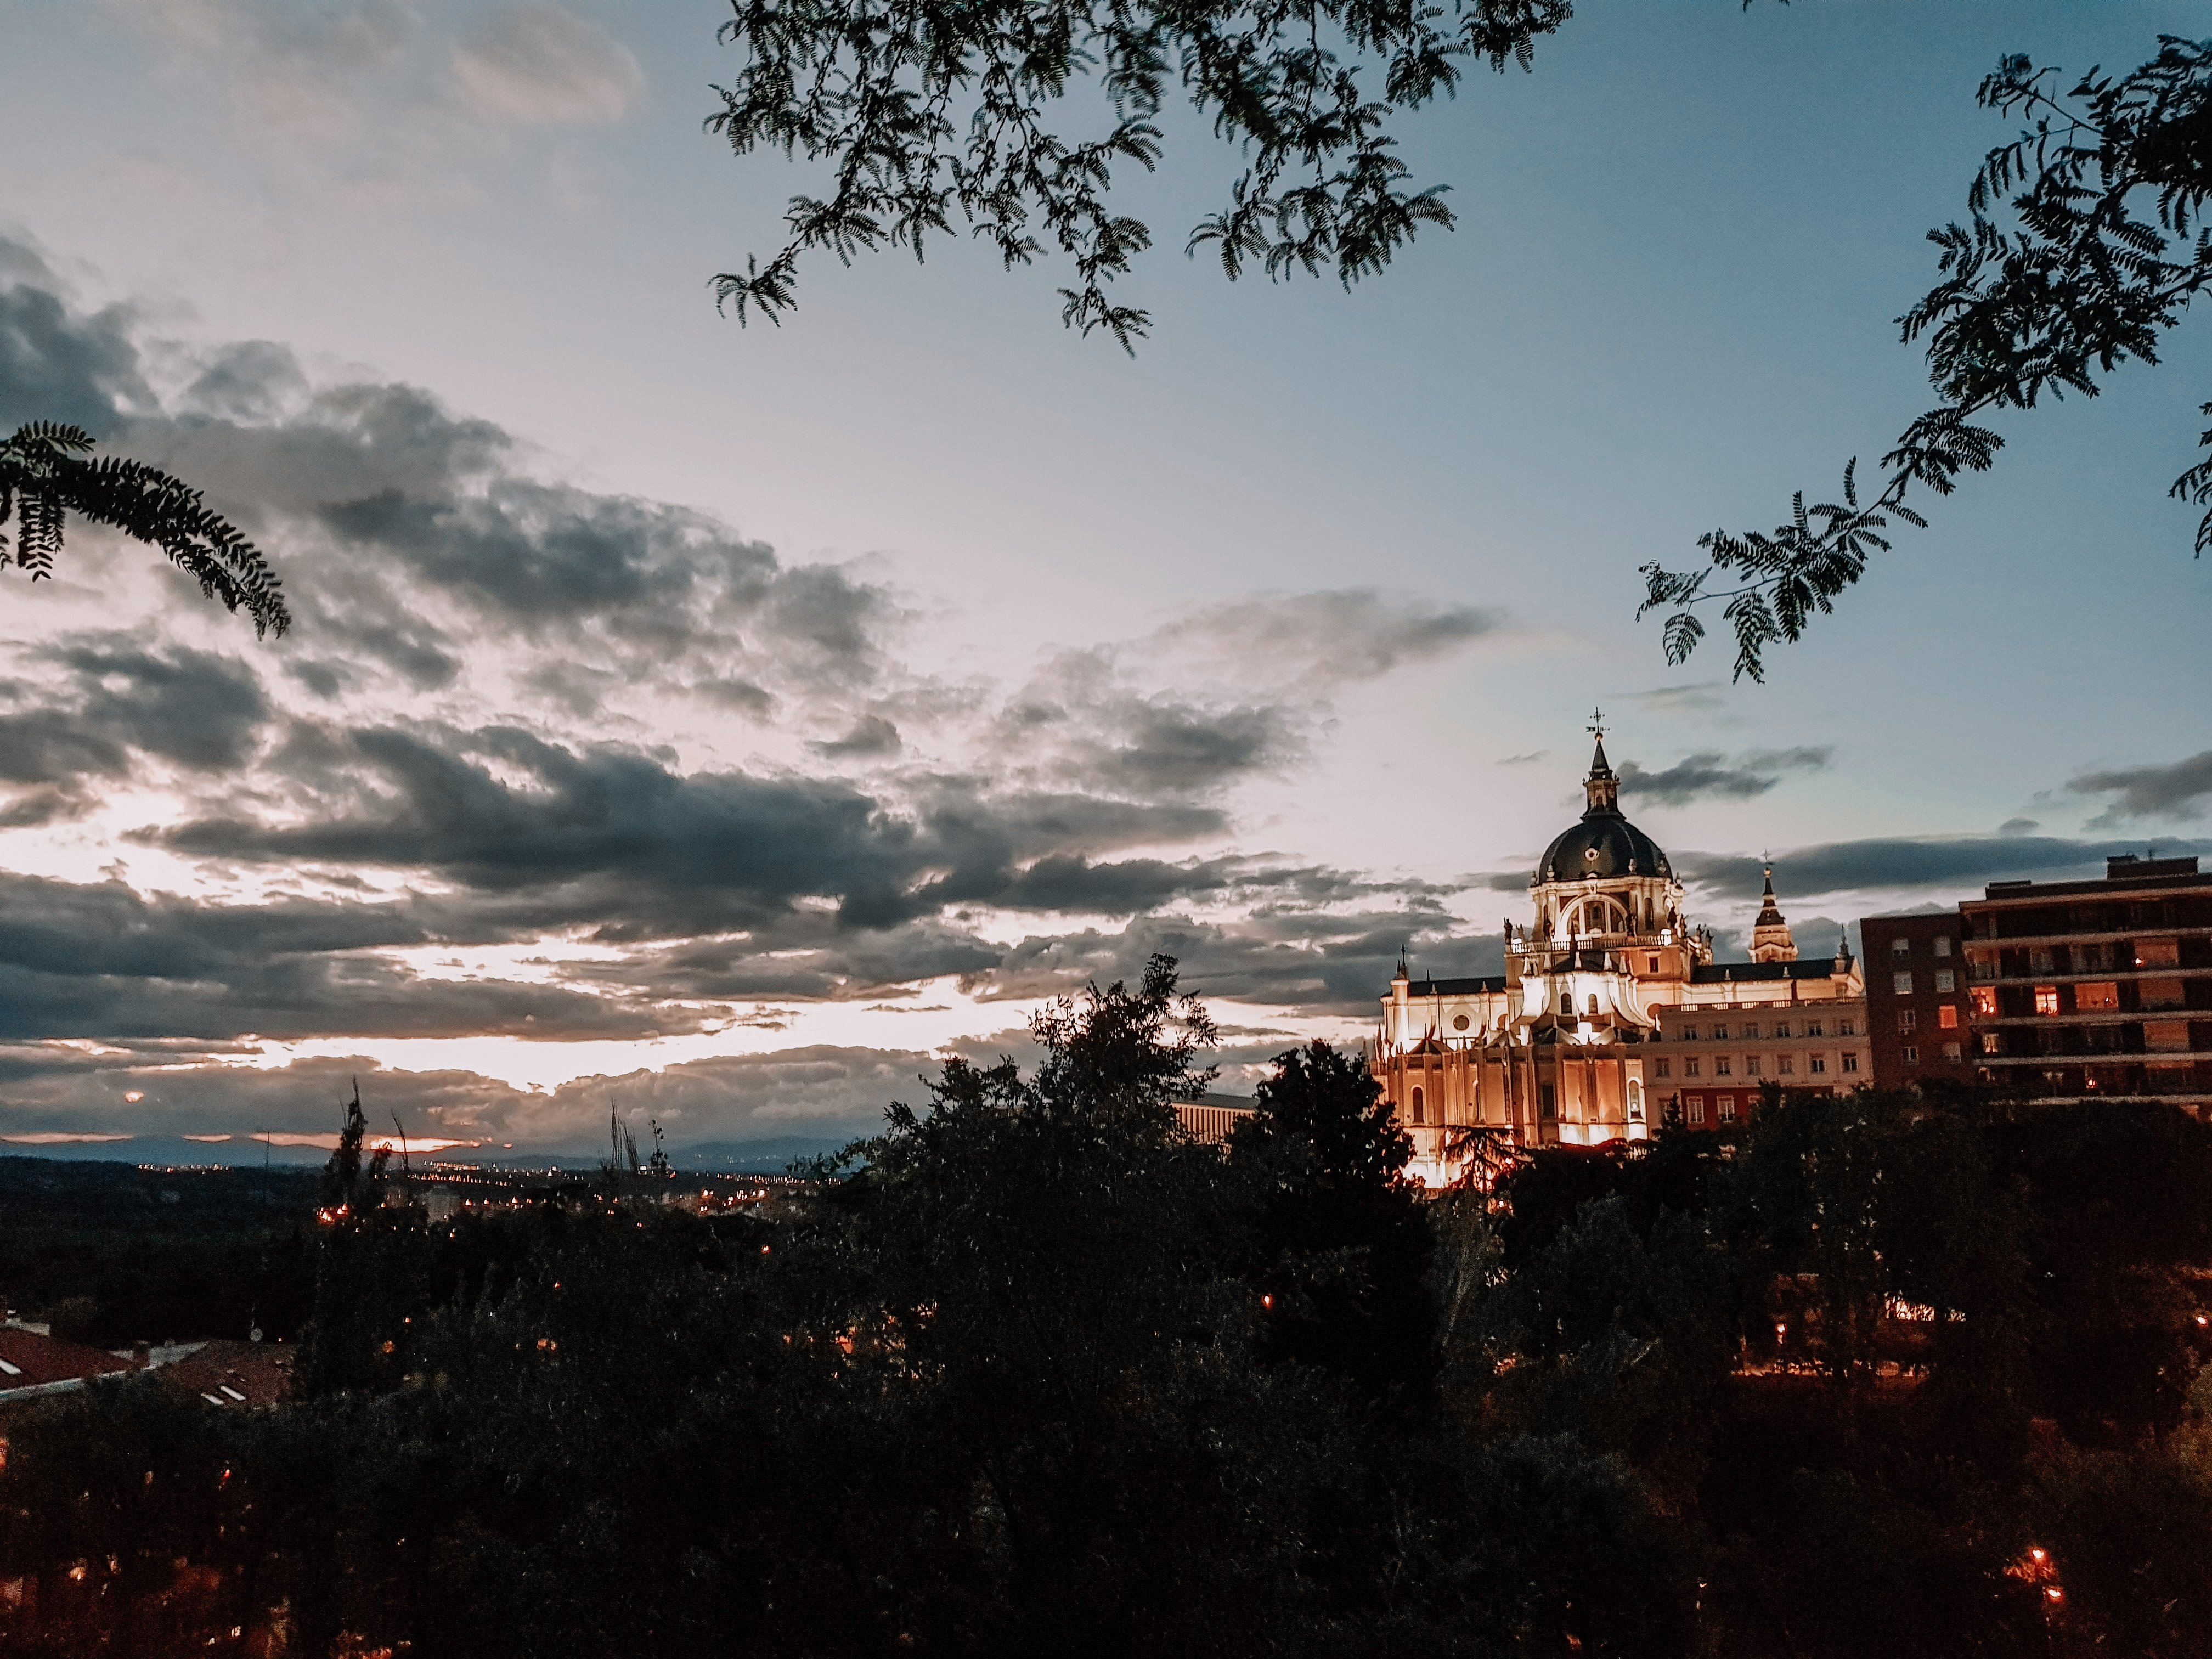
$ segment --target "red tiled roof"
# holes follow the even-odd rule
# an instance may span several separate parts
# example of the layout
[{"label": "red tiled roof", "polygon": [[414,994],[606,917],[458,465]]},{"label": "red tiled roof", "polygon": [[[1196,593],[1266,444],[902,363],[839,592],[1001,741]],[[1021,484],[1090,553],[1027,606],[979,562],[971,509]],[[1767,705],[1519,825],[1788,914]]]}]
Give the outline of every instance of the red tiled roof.
[{"label": "red tiled roof", "polygon": [[216,1339],[156,1369],[152,1375],[217,1405],[240,1407],[266,1407],[289,1397],[291,1350],[276,1345]]},{"label": "red tiled roof", "polygon": [[18,1389],[118,1373],[135,1369],[130,1362],[108,1352],[17,1328],[0,1327],[0,1395]]}]

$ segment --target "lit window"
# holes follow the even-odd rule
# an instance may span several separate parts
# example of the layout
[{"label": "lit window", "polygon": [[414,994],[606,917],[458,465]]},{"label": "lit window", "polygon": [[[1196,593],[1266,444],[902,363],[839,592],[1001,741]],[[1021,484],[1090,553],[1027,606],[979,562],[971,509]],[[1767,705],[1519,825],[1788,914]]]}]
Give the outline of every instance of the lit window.
[{"label": "lit window", "polygon": [[1893,976],[1893,994],[1899,995],[1911,995],[1913,991],[1913,977],[1911,973],[1908,970],[1895,973]]},{"label": "lit window", "polygon": [[2056,1016],[2059,1012],[2058,991],[2056,986],[2039,986],[2034,988],[2034,1012],[2039,1016]]},{"label": "lit window", "polygon": [[1891,952],[1893,958],[1901,959],[1907,957],[1910,952],[1910,942],[1907,938],[1900,936],[1893,939],[1891,942]]},{"label": "lit window", "polygon": [[1715,1073],[1716,1077],[1724,1077],[1731,1074],[1731,1058],[1726,1055],[1716,1056]]},{"label": "lit window", "polygon": [[1747,1077],[1759,1077],[1761,1073],[1761,1057],[1756,1054],[1747,1055],[1744,1071]]},{"label": "lit window", "polygon": [[2076,1012],[2085,1012],[2117,1010],[2119,1006],[2117,982],[2102,981],[2077,984],[2075,992]]},{"label": "lit window", "polygon": [[1935,973],[1935,989],[1939,994],[1951,994],[1954,989],[1954,975],[1953,970],[1941,969]]},{"label": "lit window", "polygon": [[1910,1035],[1917,1030],[1917,1012],[1911,1008],[1898,1011],[1897,1018],[1897,1028],[1899,1035]]},{"label": "lit window", "polygon": [[1786,1076],[1794,1075],[1794,1057],[1787,1054],[1779,1057],[1778,1067],[1780,1074]]},{"label": "lit window", "polygon": [[1722,1095],[1717,1097],[1718,1118],[1721,1122],[1733,1122],[1736,1116],[1736,1098],[1731,1095]]},{"label": "lit window", "polygon": [[1901,1048],[1901,1056],[1903,1063],[1908,1066],[1917,1065],[1919,1059],[1917,1045],[1905,1044]]},{"label": "lit window", "polygon": [[1656,1070],[1655,1076],[1661,1079],[1667,1079],[1672,1077],[1671,1060],[1665,1057],[1658,1057],[1655,1062]]},{"label": "lit window", "polygon": [[1938,936],[1932,941],[1933,954],[1939,958],[1948,958],[1953,954],[1953,940],[1948,936]]},{"label": "lit window", "polygon": [[1981,1047],[1983,1054],[1993,1055],[2002,1054],[2002,1037],[2001,1032],[1985,1032],[1981,1035]]},{"label": "lit window", "polygon": [[1958,1042],[1947,1042],[1942,1045],[1942,1054],[1945,1060],[1951,1063],[1961,1063],[1963,1057],[1961,1045]]},{"label": "lit window", "polygon": [[1972,1012],[1978,1018],[1994,1018],[1997,1012],[1997,1000],[1996,988],[1990,987],[1973,987],[1970,990]]},{"label": "lit window", "polygon": [[1847,1052],[1842,1055],[1842,1070],[1846,1073],[1856,1074],[1859,1070],[1859,1055],[1856,1053]]},{"label": "lit window", "polygon": [[1416,1126],[1425,1125],[1424,1090],[1417,1085],[1412,1091],[1412,1106],[1413,1121]]},{"label": "lit window", "polygon": [[1691,1124],[1702,1126],[1705,1120],[1705,1103],[1701,1097],[1692,1097],[1688,1103],[1686,1112],[1687,1120]]},{"label": "lit window", "polygon": [[1808,1068],[1813,1074],[1825,1074],[1826,1068],[1825,1055],[1815,1054],[1809,1057]]},{"label": "lit window", "polygon": [[1945,1030],[1956,1030],[1959,1024],[1957,1006],[1952,1004],[1944,1004],[1938,1010],[1938,1026]]},{"label": "lit window", "polygon": [[1700,1075],[1700,1061],[1697,1056],[1689,1056],[1685,1059],[1683,1075],[1686,1078],[1694,1078]]}]

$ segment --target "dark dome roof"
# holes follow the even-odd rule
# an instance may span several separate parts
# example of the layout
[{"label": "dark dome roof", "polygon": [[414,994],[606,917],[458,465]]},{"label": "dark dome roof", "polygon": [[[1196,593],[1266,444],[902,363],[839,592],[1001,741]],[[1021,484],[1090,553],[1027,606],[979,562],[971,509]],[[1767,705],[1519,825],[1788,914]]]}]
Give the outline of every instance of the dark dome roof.
[{"label": "dark dome roof", "polygon": [[1628,876],[1671,877],[1671,868],[1666,854],[1651,839],[1616,811],[1598,809],[1589,811],[1553,841],[1540,859],[1534,881],[1574,881],[1587,877],[1607,878]]}]

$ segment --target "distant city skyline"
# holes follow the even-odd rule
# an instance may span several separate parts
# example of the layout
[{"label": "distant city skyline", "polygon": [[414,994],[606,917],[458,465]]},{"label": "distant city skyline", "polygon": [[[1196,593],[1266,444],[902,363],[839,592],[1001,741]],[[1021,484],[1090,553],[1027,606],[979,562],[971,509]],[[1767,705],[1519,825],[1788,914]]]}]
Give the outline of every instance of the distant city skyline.
[{"label": "distant city skyline", "polygon": [[[1972,99],[2002,51],[2081,69],[2137,61],[2197,16],[2178,5],[1594,5],[1522,75],[1482,76],[1413,131],[1409,157],[1462,217],[1348,296],[1329,283],[1228,284],[1167,234],[1127,286],[1158,325],[1135,360],[1060,331],[1049,269],[1007,277],[980,247],[820,268],[782,330],[716,319],[706,280],[769,240],[803,171],[729,155],[697,128],[720,73],[714,8],[284,6],[273,0],[121,0],[94,8],[9,7],[0,123],[18,163],[0,191],[0,424],[68,417],[204,486],[270,554],[301,624],[266,646],[140,550],[77,536],[54,583],[16,586],[0,645],[0,1151],[57,1136],[327,1133],[347,1077],[426,1138],[588,1150],[613,1105],[687,1143],[863,1131],[944,1052],[1013,1053],[1037,1001],[1174,951],[1225,1030],[1224,1089],[1296,1038],[1362,1034],[1401,945],[1437,973],[1493,972],[1539,851],[1578,810],[1590,708],[1603,705],[1626,810],[1671,854],[1699,920],[1740,941],[1757,908],[1763,852],[1807,951],[1862,915],[1953,902],[1994,878],[2099,874],[2110,851],[2212,852],[2206,566],[2165,483],[2191,459],[2210,350],[2185,326],[2166,365],[2003,427],[1999,467],[1941,502],[1758,686],[1730,684],[1723,641],[1672,671],[1634,611],[1641,562],[1686,562],[1702,530],[1778,521],[1794,488],[1821,499],[1928,400],[1923,368],[1889,323],[1930,279],[1925,228],[1959,214],[1977,160],[2008,131]],[[1228,167],[1181,131],[1168,174],[1136,187],[1158,229],[1203,211]]]}]

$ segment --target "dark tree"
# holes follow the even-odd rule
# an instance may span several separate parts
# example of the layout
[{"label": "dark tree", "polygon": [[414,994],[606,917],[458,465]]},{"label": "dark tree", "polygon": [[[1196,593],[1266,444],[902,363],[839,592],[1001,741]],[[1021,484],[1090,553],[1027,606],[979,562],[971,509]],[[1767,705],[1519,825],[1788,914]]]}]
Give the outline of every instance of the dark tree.
[{"label": "dark tree", "polygon": [[78,427],[44,422],[25,425],[0,443],[0,528],[14,521],[14,544],[0,529],[0,558],[29,572],[33,581],[50,577],[69,515],[109,527],[161,550],[210,596],[233,611],[246,610],[259,635],[285,633],[291,621],[279,584],[260,552],[233,525],[205,506],[198,491],[158,468],[119,456],[90,457],[95,440]]},{"label": "dark tree", "polygon": [[[1127,349],[1148,330],[1146,313],[1109,300],[1107,288],[1152,240],[1147,226],[1108,204],[1116,167],[1155,167],[1164,149],[1158,119],[1170,97],[1184,97],[1244,159],[1224,205],[1190,230],[1186,251],[1211,247],[1231,279],[1255,264],[1273,278],[1329,268],[1345,286],[1380,270],[1423,224],[1451,225],[1440,186],[1415,189],[1395,152],[1393,118],[1454,92],[1469,63],[1530,65],[1534,43],[1568,20],[1569,0],[1457,0],[1431,7],[1395,0],[1139,0],[1107,5],[1087,0],[836,0],[795,8],[769,0],[736,0],[721,36],[744,51],[743,64],[709,124],[740,155],[764,148],[829,163],[834,181],[827,197],[794,196],[786,216],[791,240],[767,261],[714,279],[719,301],[773,319],[793,307],[799,256],[825,247],[844,261],[887,245],[914,249],[961,222],[994,246],[1009,268],[1056,252],[1073,261],[1073,285],[1062,289],[1064,322],[1087,332],[1102,327]],[[1102,106],[1088,137],[1066,102],[1078,88],[1095,90]]]},{"label": "dark tree", "polygon": [[1308,1180],[1340,1188],[1388,1188],[1398,1183],[1413,1150],[1410,1137],[1392,1121],[1391,1109],[1364,1058],[1318,1040],[1276,1057],[1276,1072],[1257,1086],[1255,1113],[1232,1132],[1232,1146],[1241,1150],[1268,1146],[1282,1148]]},{"label": "dark tree", "polygon": [[[1683,573],[1647,563],[1644,611],[1671,606],[1663,636],[1669,662],[1685,660],[1705,635],[1699,608],[1718,605],[1736,636],[1735,676],[1762,679],[1765,648],[1794,640],[1863,574],[1870,553],[1887,550],[1889,519],[1925,526],[1905,498],[1916,487],[1948,495],[1962,472],[1987,470],[2004,440],[1978,421],[1993,410],[2033,409],[2043,396],[2098,395],[2099,380],[2132,359],[2155,364],[2160,341],[2212,276],[2212,243],[2203,222],[2212,184],[2212,44],[2162,36],[2158,56],[2121,78],[2091,70],[2063,97],[2054,90],[2059,71],[2008,56],[1979,88],[1981,106],[2032,123],[2015,140],[1989,151],[1968,191],[1971,227],[1952,223],[1931,231],[1941,281],[1898,322],[1907,343],[1925,337],[1931,379],[1942,401],[1911,422],[1881,460],[1883,488],[1862,502],[1853,463],[1844,469],[1841,501],[1808,507],[1800,492],[1789,520],[1771,532],[1715,530],[1698,539],[1709,567]],[[2202,506],[2212,502],[2212,459],[2184,471],[2170,492]],[[2212,545],[2212,507],[2197,531],[2197,553]]]}]

